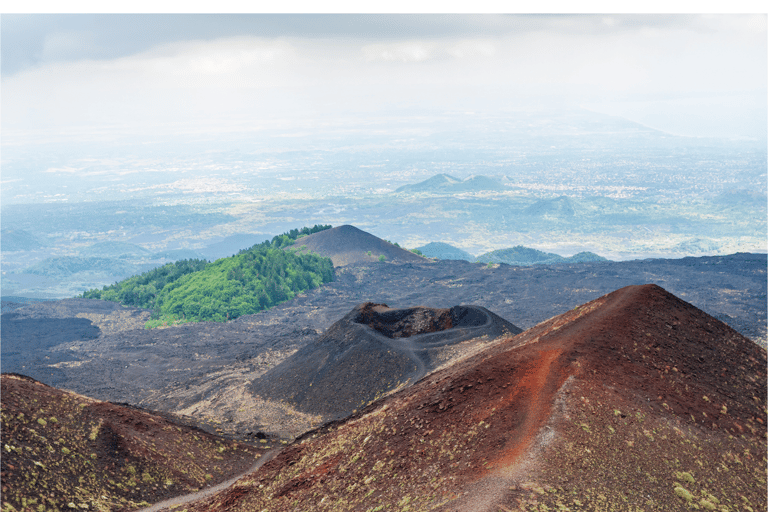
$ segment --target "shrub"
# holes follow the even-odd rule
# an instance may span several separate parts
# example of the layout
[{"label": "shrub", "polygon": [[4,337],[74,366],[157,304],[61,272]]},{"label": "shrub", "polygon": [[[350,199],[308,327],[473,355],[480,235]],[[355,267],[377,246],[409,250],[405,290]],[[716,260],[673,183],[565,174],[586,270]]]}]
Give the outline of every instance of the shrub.
[{"label": "shrub", "polygon": [[693,495],[687,490],[678,484],[674,489],[675,494],[679,497],[687,502],[691,502],[693,499]]}]

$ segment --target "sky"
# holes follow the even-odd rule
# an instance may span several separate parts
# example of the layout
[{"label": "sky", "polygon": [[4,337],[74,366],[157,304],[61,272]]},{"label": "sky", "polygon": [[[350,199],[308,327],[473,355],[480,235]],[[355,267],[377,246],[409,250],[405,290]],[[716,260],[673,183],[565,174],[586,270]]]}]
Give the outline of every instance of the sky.
[{"label": "sky", "polygon": [[235,14],[5,14],[0,16],[2,137],[4,145],[85,138],[107,133],[151,137],[173,130],[199,133],[220,131],[267,122],[301,123],[305,119],[349,119],[356,122],[371,116],[386,116],[406,112],[436,112],[458,110],[497,112],[519,109],[580,108],[621,116],[674,134],[756,139],[766,138],[768,83],[767,14],[684,15],[654,14],[437,15]]}]

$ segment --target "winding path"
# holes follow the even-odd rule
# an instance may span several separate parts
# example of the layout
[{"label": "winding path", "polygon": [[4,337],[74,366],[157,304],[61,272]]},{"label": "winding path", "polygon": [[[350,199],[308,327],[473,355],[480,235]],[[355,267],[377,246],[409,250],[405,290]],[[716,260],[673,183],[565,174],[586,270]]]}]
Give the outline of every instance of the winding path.
[{"label": "winding path", "polygon": [[254,472],[267,462],[273,459],[283,448],[275,448],[264,453],[255,463],[252,467],[230,479],[214,486],[203,489],[189,494],[183,495],[168,499],[141,510],[141,512],[157,512],[168,509],[174,506],[182,505],[204,498],[221,491],[232,485],[245,475]]}]

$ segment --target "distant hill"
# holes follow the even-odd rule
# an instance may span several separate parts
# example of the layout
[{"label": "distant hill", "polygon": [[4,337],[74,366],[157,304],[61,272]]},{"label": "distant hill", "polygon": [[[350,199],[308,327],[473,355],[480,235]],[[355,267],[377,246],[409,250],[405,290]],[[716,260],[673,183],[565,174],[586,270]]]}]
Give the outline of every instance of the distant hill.
[{"label": "distant hill", "polygon": [[51,387],[22,375],[2,373],[2,436],[4,447],[2,458],[3,510],[107,510],[140,508],[169,497],[185,494],[222,481],[251,467],[256,456],[264,450],[211,435],[201,430],[140,409],[95,400]]},{"label": "distant hill", "polygon": [[438,174],[418,183],[402,186],[396,189],[395,192],[429,192],[450,187],[458,183],[461,183],[462,180],[446,174]]},{"label": "distant hill", "polygon": [[465,180],[461,180],[452,176],[445,174],[438,174],[424,181],[414,184],[401,186],[394,191],[397,193],[403,192],[410,193],[425,192],[438,193],[453,193],[505,190],[504,185],[492,178],[480,175],[472,176]]},{"label": "distant hill", "polygon": [[606,258],[591,252],[587,251],[583,251],[576,254],[570,257],[565,257],[566,263],[596,262],[597,261],[610,261]]},{"label": "distant hill", "polygon": [[484,308],[476,306],[457,306],[447,309],[436,309],[421,307],[393,309],[383,304],[366,303],[357,306],[343,318],[334,324],[318,339],[302,348],[279,365],[254,382],[253,391],[260,396],[293,404],[300,410],[330,418],[342,417],[402,384],[414,382],[436,367],[435,361],[440,361],[439,354],[448,347],[473,339],[484,337],[487,342],[500,336],[517,334],[522,330]]},{"label": "distant hill", "polygon": [[538,217],[571,218],[576,215],[576,210],[574,201],[570,198],[565,196],[561,196],[553,199],[542,199],[524,209],[523,214]]},{"label": "distant hill", "polygon": [[418,510],[490,512],[520,510],[654,510],[681,512],[692,510],[766,510],[766,351],[724,324],[655,285],[625,287],[570,310],[432,374],[412,386],[377,401],[343,421],[333,422],[300,438],[269,463],[220,493],[189,506],[188,511],[290,511],[299,503],[303,510]]},{"label": "distant hill", "polygon": [[81,272],[102,272],[117,278],[134,274],[140,272],[144,267],[135,263],[118,258],[94,257],[64,256],[48,258],[25,269],[24,273],[46,276],[56,278],[65,278]]},{"label": "distant hill", "polygon": [[452,260],[463,260],[471,262],[475,261],[475,257],[466,251],[442,242],[431,242],[423,246],[417,248],[425,257]]},{"label": "distant hill", "polygon": [[350,225],[344,225],[335,228],[329,229],[300,238],[290,247],[300,252],[309,251],[331,259],[335,267],[361,262],[371,262],[381,260],[382,255],[385,261],[425,261],[424,258],[409,251],[396,246],[360,229]]},{"label": "distant hill", "polygon": [[39,249],[44,247],[44,245],[37,237],[26,231],[14,229],[3,229],[0,233],[0,249],[3,251],[29,251]]},{"label": "distant hill", "polygon": [[134,259],[151,258],[152,252],[138,245],[125,242],[100,242],[79,250],[80,256],[87,257],[117,258]]},{"label": "distant hill", "polygon": [[493,190],[497,191],[505,189],[504,185],[492,178],[481,175],[471,176],[459,184],[453,185],[455,189],[465,192],[484,191]]},{"label": "distant hill", "polygon": [[154,253],[152,257],[154,259],[159,259],[173,262],[174,261],[194,259],[208,259],[202,252],[189,249],[175,249],[173,250],[168,250]]},{"label": "distant hill", "polygon": [[565,257],[552,253],[545,252],[535,249],[522,246],[517,246],[512,248],[497,250],[478,256],[475,261],[485,263],[505,263],[511,265],[518,265],[523,266],[541,264],[576,263],[581,262],[607,261],[607,259],[591,252],[582,252],[570,257]]},{"label": "distant hill", "polygon": [[226,236],[225,239],[198,250],[204,257],[212,261],[217,259],[231,256],[236,254],[240,251],[246,249],[270,239],[270,235],[243,233]]}]

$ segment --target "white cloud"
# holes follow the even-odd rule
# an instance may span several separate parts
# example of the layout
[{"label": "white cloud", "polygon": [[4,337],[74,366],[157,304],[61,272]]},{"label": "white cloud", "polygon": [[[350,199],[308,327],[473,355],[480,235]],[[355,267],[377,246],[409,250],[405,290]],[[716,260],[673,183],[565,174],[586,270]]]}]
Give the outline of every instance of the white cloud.
[{"label": "white cloud", "polygon": [[[117,128],[148,134],[165,130],[205,131],[217,125],[254,122],[265,119],[368,113],[398,105],[414,105],[445,109],[490,108],[538,99],[578,103],[592,99],[624,101],[629,96],[663,96],[666,101],[692,94],[722,95],[766,91],[766,16],[738,16],[638,17],[613,15],[591,17],[511,18],[523,26],[520,30],[472,36],[408,37],[396,39],[265,37],[244,36],[164,44],[133,55],[111,59],[58,61],[23,70],[2,79],[3,142],[14,141],[13,134],[43,132],[63,137],[85,126],[104,133]],[[76,54],[78,46],[92,44],[72,31],[48,39],[44,53]],[[498,22],[511,23],[507,18],[492,18]]]},{"label": "white cloud", "polygon": [[492,57],[497,49],[492,41],[485,39],[462,39],[458,40],[450,39],[448,40],[423,40],[401,41],[383,43],[369,44],[362,47],[361,51],[366,61],[376,61],[409,63],[451,58],[458,59],[484,57]]},{"label": "white cloud", "polygon": [[399,42],[379,44],[374,44],[363,46],[362,52],[367,61],[374,61],[379,60],[389,62],[422,62],[434,58],[435,52],[435,44],[416,41],[407,41],[405,42]]},{"label": "white cloud", "polygon": [[453,57],[458,58],[463,58],[492,57],[496,52],[496,47],[493,42],[485,40],[463,40],[458,42],[448,49],[448,54]]}]

